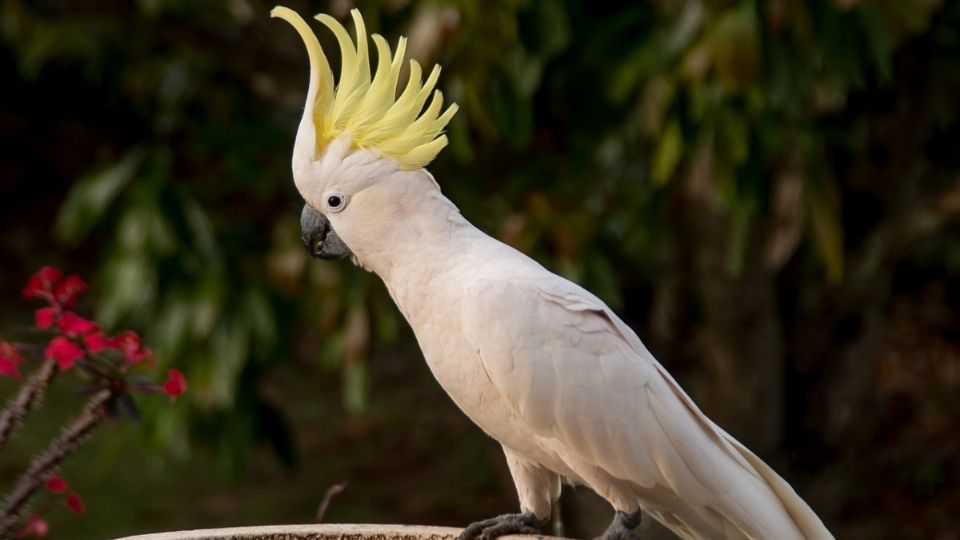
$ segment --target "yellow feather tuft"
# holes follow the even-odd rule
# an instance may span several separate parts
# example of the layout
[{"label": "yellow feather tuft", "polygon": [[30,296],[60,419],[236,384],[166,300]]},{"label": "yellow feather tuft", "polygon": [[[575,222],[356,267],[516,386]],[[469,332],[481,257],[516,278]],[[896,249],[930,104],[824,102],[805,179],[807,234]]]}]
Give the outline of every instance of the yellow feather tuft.
[{"label": "yellow feather tuft", "polygon": [[[441,68],[435,65],[426,81],[421,84],[422,68],[415,60],[410,60],[409,81],[398,98],[397,86],[407,45],[405,36],[398,40],[396,52],[392,54],[387,40],[375,33],[371,36],[378,54],[376,69],[371,80],[369,49],[364,22],[358,9],[351,10],[357,36],[355,44],[342,24],[328,14],[319,14],[315,18],[332,32],[338,41],[341,54],[341,70],[336,89],[330,66],[316,36],[301,16],[289,8],[278,6],[271,11],[271,16],[281,18],[293,26],[305,43],[310,61],[311,71],[306,107],[316,133],[316,153],[322,151],[330,141],[342,134],[348,134],[354,147],[374,150],[397,161],[401,169],[417,169],[430,163],[448,142],[442,132],[459,107],[452,103],[442,114],[442,92],[434,90]],[[428,107],[423,108],[432,92],[433,97]]]}]

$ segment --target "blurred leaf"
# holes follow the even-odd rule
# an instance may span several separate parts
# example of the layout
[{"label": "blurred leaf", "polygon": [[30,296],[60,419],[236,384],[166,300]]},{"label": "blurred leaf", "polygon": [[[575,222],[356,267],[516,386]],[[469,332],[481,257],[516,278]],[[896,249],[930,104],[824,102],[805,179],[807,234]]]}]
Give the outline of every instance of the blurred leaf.
[{"label": "blurred leaf", "polygon": [[[206,275],[191,295],[191,331],[194,336],[205,338],[215,332],[215,326],[222,321],[221,317],[224,310],[224,291],[222,282],[217,275],[212,273]],[[237,316],[237,312],[230,312],[230,316]]]},{"label": "blurred leaf", "polygon": [[101,219],[103,214],[122,189],[139,171],[145,155],[142,150],[134,150],[129,152],[118,162],[101,171],[89,175],[77,181],[71,189],[57,216],[54,227],[55,234],[60,241],[73,244],[84,238],[95,224]]},{"label": "blurred leaf", "polygon": [[248,318],[255,347],[259,350],[270,350],[276,338],[276,331],[277,323],[272,309],[266,296],[263,291],[257,288],[250,288],[245,292],[243,304],[243,311]]},{"label": "blurred leaf", "polygon": [[126,314],[138,307],[146,304],[154,298],[156,282],[155,267],[140,253],[120,251],[109,258],[103,268],[102,282],[110,285],[106,287],[97,287],[99,298],[96,317],[106,328],[115,328]]},{"label": "blurred leaf", "polygon": [[212,335],[211,352],[210,360],[212,369],[206,390],[202,398],[208,406],[214,409],[225,409],[233,404],[239,381],[240,375],[245,365],[249,351],[249,328],[242,320],[238,313],[234,312],[218,324]]},{"label": "blurred leaf", "polygon": [[191,233],[191,238],[197,253],[206,268],[213,272],[219,272],[221,267],[221,257],[211,223],[207,214],[195,200],[188,198],[183,201],[185,219]]},{"label": "blurred leaf", "polygon": [[717,143],[720,147],[719,153],[729,165],[736,167],[742,164],[748,159],[750,151],[749,127],[744,118],[726,112],[719,115],[718,122]]},{"label": "blurred leaf", "polygon": [[664,185],[669,181],[676,169],[680,161],[683,151],[684,142],[680,126],[678,121],[674,119],[669,122],[666,129],[661,138],[654,155],[651,176],[656,185]]},{"label": "blurred leaf", "polygon": [[611,100],[616,103],[622,103],[632,94],[643,76],[647,73],[650,53],[646,48],[636,47],[631,51],[624,55],[624,59],[617,68],[610,80],[608,92]]},{"label": "blurred leaf", "polygon": [[153,340],[154,346],[160,355],[168,355],[172,358],[179,356],[186,343],[190,328],[192,304],[185,295],[179,293],[169,294],[165,307],[158,313]]},{"label": "blurred leaf", "polygon": [[[892,66],[892,54],[894,46],[894,36],[884,20],[881,13],[873,6],[867,5],[861,8],[863,25],[867,36],[867,42],[871,59],[880,76],[884,79],[890,79]],[[908,3],[908,0],[903,3]]]},{"label": "blurred leaf", "polygon": [[832,283],[837,283],[842,279],[844,270],[843,232],[839,217],[839,209],[834,197],[831,197],[824,187],[808,181],[808,204],[814,244],[826,268],[828,280]]},{"label": "blurred leaf", "polygon": [[755,11],[753,3],[741,2],[738,6],[727,11],[719,17],[711,33],[710,45],[716,77],[723,86],[732,91],[742,91],[753,82],[761,65],[760,48]]},{"label": "blurred leaf", "polygon": [[343,369],[343,394],[344,406],[347,412],[354,415],[360,414],[366,410],[368,401],[368,385],[367,362],[360,360],[345,362]]},{"label": "blurred leaf", "polygon": [[139,251],[150,250],[159,255],[165,255],[173,253],[178,245],[171,226],[165,215],[163,215],[152,201],[144,201],[135,206],[131,206],[120,219],[118,233],[118,243],[122,249],[130,251]]},{"label": "blurred leaf", "polygon": [[645,132],[651,136],[659,136],[663,128],[663,124],[675,96],[675,87],[667,77],[653,77],[646,85],[643,96],[642,107],[642,126]]}]

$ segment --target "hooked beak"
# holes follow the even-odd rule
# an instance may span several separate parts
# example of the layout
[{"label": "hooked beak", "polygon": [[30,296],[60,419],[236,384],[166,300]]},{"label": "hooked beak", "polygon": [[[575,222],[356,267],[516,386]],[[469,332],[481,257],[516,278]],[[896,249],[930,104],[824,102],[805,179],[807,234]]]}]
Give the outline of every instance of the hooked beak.
[{"label": "hooked beak", "polygon": [[344,258],[351,255],[351,251],[333,229],[328,220],[322,213],[316,211],[308,205],[304,205],[301,215],[301,238],[304,245],[312,257],[327,260],[335,260]]}]

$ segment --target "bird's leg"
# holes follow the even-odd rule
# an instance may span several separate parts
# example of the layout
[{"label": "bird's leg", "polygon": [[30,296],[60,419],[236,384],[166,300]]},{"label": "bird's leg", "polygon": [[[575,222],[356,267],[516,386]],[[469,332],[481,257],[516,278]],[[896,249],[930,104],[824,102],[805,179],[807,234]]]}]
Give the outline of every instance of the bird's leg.
[{"label": "bird's leg", "polygon": [[462,531],[457,540],[493,540],[500,536],[512,534],[542,534],[542,529],[548,522],[550,518],[537,518],[533,511],[516,514],[506,514],[480,521],[471,524]]},{"label": "bird's leg", "polygon": [[521,513],[503,515],[471,524],[459,535],[458,540],[493,540],[500,536],[511,534],[541,534],[541,530],[549,521],[552,503],[560,494],[560,480],[557,475],[535,463],[528,461],[504,446],[507,463],[517,489]]},{"label": "bird's leg", "polygon": [[599,540],[635,540],[639,537],[632,531],[640,524],[642,516],[642,511],[638,509],[635,513],[630,514],[620,511],[616,511],[614,518]]}]

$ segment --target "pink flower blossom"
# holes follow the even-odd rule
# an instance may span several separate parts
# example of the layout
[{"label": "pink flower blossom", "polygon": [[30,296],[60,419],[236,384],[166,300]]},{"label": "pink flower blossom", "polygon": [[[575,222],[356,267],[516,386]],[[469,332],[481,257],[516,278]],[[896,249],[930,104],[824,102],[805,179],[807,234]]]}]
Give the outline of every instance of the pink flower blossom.
[{"label": "pink flower blossom", "polygon": [[87,290],[88,286],[83,280],[76,275],[70,275],[61,281],[56,287],[54,291],[54,296],[59,303],[67,307],[74,305],[78,296]]},{"label": "pink flower blossom", "polygon": [[6,357],[2,357],[4,358],[0,358],[0,376],[5,376],[10,377],[16,379],[20,378],[19,368],[19,364]]},{"label": "pink flower blossom", "polygon": [[63,313],[57,324],[61,331],[69,335],[76,336],[81,336],[99,330],[99,325],[92,321],[86,319],[69,310]]},{"label": "pink flower blossom", "polygon": [[64,336],[57,336],[52,339],[46,348],[44,353],[45,357],[54,359],[62,370],[69,369],[74,363],[84,355],[83,349],[78,345]]},{"label": "pink flower blossom", "polygon": [[39,329],[43,330],[48,328],[56,322],[57,314],[57,307],[45,307],[38,309],[35,313],[35,319],[36,325]]},{"label": "pink flower blossom", "polygon": [[83,514],[85,510],[85,506],[83,501],[79,495],[75,492],[72,492],[67,495],[66,499],[66,503],[70,510],[77,514]]},{"label": "pink flower blossom", "polygon": [[146,358],[152,357],[152,351],[142,345],[138,334],[133,331],[126,331],[112,338],[114,343],[114,347],[121,351],[128,362],[132,364],[136,364]]},{"label": "pink flower blossom", "polygon": [[19,368],[24,360],[15,346],[8,342],[0,340],[0,376],[8,376],[14,378],[20,378]]},{"label": "pink flower blossom", "polygon": [[109,348],[115,348],[116,346],[115,341],[104,334],[104,332],[98,330],[84,336],[84,343],[87,349],[92,353],[96,353]]},{"label": "pink flower blossom", "polygon": [[47,479],[46,486],[48,490],[54,493],[60,493],[64,492],[68,489],[69,485],[67,481],[61,476],[57,474],[53,474]]},{"label": "pink flower blossom", "polygon": [[182,372],[175,369],[168,370],[168,377],[163,386],[164,392],[174,400],[187,389],[187,382]]},{"label": "pink flower blossom", "polygon": [[17,533],[17,537],[21,538],[30,536],[35,537],[42,537],[47,535],[49,531],[49,524],[42,518],[34,514],[31,514],[26,517],[23,528]]},{"label": "pink flower blossom", "polygon": [[52,294],[54,285],[58,281],[62,278],[62,272],[58,269],[46,266],[42,268],[30,277],[26,286],[22,293],[25,298],[34,298],[43,297],[47,294]]}]

